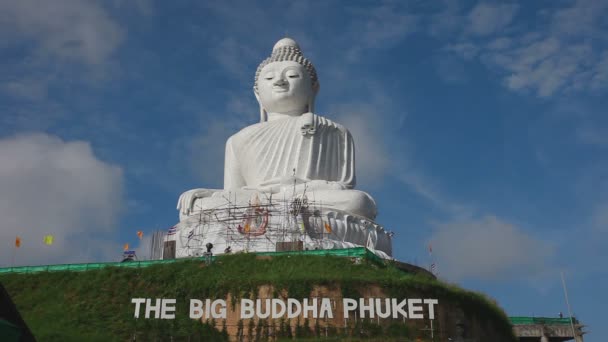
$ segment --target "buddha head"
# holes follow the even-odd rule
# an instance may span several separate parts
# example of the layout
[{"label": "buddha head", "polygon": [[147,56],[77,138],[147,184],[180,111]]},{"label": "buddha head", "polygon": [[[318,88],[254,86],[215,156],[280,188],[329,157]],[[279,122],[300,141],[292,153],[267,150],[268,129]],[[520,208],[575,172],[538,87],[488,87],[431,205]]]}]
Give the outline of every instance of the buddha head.
[{"label": "buddha head", "polygon": [[254,93],[260,105],[260,122],[268,121],[268,113],[276,113],[296,116],[308,112],[312,112],[314,108],[314,100],[319,88],[319,85],[315,69],[311,62],[304,57],[297,43],[288,37],[280,40],[275,44],[271,56],[263,61],[258,67],[255,74]]}]

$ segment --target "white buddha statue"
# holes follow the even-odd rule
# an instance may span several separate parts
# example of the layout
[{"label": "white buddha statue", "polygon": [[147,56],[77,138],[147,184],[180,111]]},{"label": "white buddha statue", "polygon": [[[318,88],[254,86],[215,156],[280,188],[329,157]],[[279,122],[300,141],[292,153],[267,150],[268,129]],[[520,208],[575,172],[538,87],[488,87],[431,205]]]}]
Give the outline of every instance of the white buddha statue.
[{"label": "white buddha statue", "polygon": [[209,197],[223,197],[228,190],[234,194],[243,194],[248,201],[251,196],[247,192],[256,192],[278,194],[288,193],[293,196],[294,185],[296,194],[306,191],[325,207],[338,209],[373,220],[377,214],[375,202],[368,194],[354,189],[355,183],[355,155],[353,139],[347,129],[340,125],[313,113],[315,97],[319,89],[319,84],[314,66],[303,56],[297,43],[293,39],[285,38],[275,44],[272,55],[261,63],[256,72],[254,88],[254,93],[260,105],[260,123],[249,126],[229,138],[226,144],[224,179],[224,190],[194,189],[182,194],[177,206],[183,217],[195,212],[199,203],[201,209],[217,203],[212,200],[197,200]]},{"label": "white buddha statue", "polygon": [[[345,230],[353,218],[365,223],[354,244],[365,244],[372,238],[362,235],[370,226],[377,213],[375,202],[367,193],[353,189],[355,185],[355,154],[353,138],[346,128],[328,119],[313,113],[315,97],[319,89],[319,84],[314,66],[303,55],[297,43],[293,39],[285,38],[276,43],[270,56],[259,65],[255,74],[254,93],[260,105],[260,122],[247,127],[227,139],[225,153],[224,189],[195,189],[187,191],[180,196],[177,207],[180,213],[180,222],[192,221],[199,213],[232,205],[249,205],[254,198],[257,203],[267,201],[271,198],[293,198],[305,194],[308,199],[318,204],[330,217],[352,217],[344,220],[342,225]],[[390,256],[390,235],[385,245],[385,250]],[[374,244],[380,240],[374,232]],[[347,241],[345,232],[341,239]]]}]

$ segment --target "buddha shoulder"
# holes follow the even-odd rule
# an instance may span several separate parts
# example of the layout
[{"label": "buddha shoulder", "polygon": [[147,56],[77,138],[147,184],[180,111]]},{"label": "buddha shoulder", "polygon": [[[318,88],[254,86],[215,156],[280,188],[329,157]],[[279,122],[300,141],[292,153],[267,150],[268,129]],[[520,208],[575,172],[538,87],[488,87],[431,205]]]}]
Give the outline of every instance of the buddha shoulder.
[{"label": "buddha shoulder", "polygon": [[334,129],[343,132],[348,132],[348,131],[344,126],[325,117],[315,114],[315,119],[317,127],[318,128]]},{"label": "buddha shoulder", "polygon": [[230,136],[228,140],[227,139],[227,144],[232,144],[237,143],[248,137],[249,137],[257,132],[263,127],[266,122],[260,122],[248,126],[243,128],[239,131]]}]

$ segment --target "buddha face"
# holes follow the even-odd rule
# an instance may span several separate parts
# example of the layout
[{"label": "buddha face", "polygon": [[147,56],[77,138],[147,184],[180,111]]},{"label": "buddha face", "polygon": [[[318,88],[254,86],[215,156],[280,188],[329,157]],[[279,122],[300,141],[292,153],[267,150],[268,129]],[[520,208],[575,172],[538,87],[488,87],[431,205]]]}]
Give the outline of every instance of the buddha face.
[{"label": "buddha face", "polygon": [[312,82],[308,73],[305,67],[296,62],[290,61],[283,61],[281,62],[274,62],[264,66],[260,73],[257,85],[258,89],[257,97],[259,102],[266,111],[270,113],[277,113],[293,115],[298,115],[307,111],[308,105],[313,96]]}]

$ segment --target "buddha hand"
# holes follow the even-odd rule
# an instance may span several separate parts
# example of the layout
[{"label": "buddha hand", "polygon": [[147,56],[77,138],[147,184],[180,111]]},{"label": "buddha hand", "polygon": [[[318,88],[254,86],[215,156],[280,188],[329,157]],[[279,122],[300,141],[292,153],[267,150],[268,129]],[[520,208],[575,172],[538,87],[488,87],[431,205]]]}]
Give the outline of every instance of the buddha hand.
[{"label": "buddha hand", "polygon": [[303,114],[300,117],[301,128],[301,132],[303,136],[311,136],[315,134],[316,130],[316,125],[314,113],[308,112]]},{"label": "buddha hand", "polygon": [[193,204],[197,198],[211,197],[217,190],[209,189],[197,188],[199,189],[195,189],[189,190],[180,195],[177,205],[177,209],[181,214],[186,215],[190,215],[193,211]]}]

